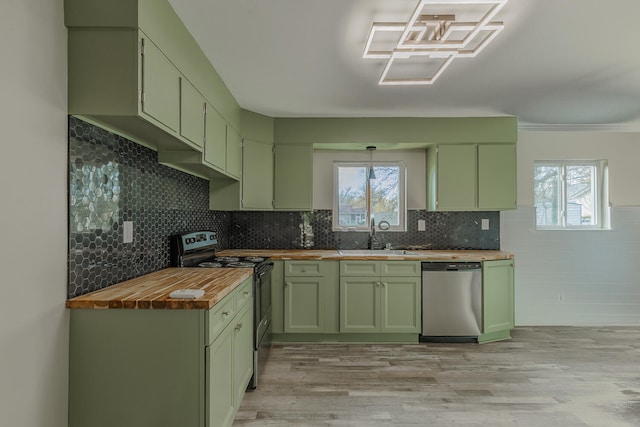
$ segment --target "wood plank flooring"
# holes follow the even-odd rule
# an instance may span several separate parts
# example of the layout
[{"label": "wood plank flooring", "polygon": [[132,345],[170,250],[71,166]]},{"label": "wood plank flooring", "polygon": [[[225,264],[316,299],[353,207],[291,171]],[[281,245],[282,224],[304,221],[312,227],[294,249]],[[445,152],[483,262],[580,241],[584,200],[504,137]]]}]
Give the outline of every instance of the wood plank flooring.
[{"label": "wood plank flooring", "polygon": [[640,426],[640,328],[625,327],[615,328],[538,327],[514,329],[511,341],[480,345],[471,343],[398,345],[352,345],[334,344],[312,345],[276,345],[272,350],[261,377],[262,383],[256,391],[246,393],[233,426],[542,426],[546,427],[595,426]]}]

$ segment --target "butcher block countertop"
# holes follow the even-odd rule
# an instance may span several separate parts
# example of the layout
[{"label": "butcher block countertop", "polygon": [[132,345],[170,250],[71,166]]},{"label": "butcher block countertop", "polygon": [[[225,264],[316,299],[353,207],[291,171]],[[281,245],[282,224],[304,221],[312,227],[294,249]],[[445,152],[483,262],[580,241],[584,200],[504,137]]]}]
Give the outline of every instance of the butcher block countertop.
[{"label": "butcher block countertop", "polygon": [[274,260],[401,260],[424,261],[476,261],[513,259],[514,255],[508,252],[492,250],[409,250],[408,251],[416,254],[392,255],[380,254],[382,253],[357,255],[351,254],[345,255],[336,250],[280,250],[276,249],[260,250],[249,250],[231,249],[217,253],[221,256],[258,256],[269,257]]},{"label": "butcher block countertop", "polygon": [[[246,279],[252,276],[253,268],[168,268],[141,276],[67,301],[66,306],[73,309],[87,308],[92,309],[210,309],[232,291]],[[171,292],[179,289],[201,289],[205,292],[203,297],[196,299],[176,299],[168,297]]]}]

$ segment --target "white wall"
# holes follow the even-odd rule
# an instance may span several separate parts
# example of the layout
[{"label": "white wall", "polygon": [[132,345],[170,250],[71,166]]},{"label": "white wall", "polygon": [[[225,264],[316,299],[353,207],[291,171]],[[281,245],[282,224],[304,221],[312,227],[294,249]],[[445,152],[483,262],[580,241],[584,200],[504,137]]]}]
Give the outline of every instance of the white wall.
[{"label": "white wall", "polygon": [[0,54],[3,62],[0,68],[0,109],[2,154],[0,158],[0,199],[2,203],[0,226],[0,263],[2,269],[0,308],[0,424],[4,426],[29,427],[54,427],[67,425],[68,342],[68,316],[64,306],[66,295],[67,180],[66,29],[63,24],[63,0],[4,0],[0,15]]},{"label": "white wall", "polygon": [[[521,132],[518,143],[518,210],[501,213],[501,248],[516,255],[516,325],[640,325],[640,275],[637,271],[640,264],[640,133],[574,132]],[[548,159],[607,159],[609,164],[611,215],[612,231],[536,231],[533,203],[533,161]]]},{"label": "white wall", "polygon": [[[369,152],[343,151],[314,151],[313,182],[313,209],[333,209],[333,161],[369,161],[370,157]],[[426,150],[418,150],[384,151],[382,150],[373,152],[373,161],[401,161],[405,162],[407,173],[407,208],[411,210],[419,210],[426,209]]]}]

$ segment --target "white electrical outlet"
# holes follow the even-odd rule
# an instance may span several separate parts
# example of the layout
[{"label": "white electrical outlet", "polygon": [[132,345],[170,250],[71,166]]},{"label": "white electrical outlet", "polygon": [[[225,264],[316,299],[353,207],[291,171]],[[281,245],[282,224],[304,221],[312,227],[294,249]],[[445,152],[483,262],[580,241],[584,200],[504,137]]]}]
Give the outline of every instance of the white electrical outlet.
[{"label": "white electrical outlet", "polygon": [[123,224],[123,243],[132,243],[133,241],[133,221],[124,221]]},{"label": "white electrical outlet", "polygon": [[489,219],[485,219],[487,218],[481,220],[481,229],[484,230],[489,230]]},{"label": "white electrical outlet", "polygon": [[424,220],[418,220],[418,231],[426,231],[426,221]]}]

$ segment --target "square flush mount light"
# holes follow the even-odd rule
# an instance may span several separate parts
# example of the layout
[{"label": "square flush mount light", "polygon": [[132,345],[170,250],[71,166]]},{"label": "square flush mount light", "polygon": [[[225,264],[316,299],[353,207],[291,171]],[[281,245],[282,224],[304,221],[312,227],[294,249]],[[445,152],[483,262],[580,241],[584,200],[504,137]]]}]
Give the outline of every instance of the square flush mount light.
[{"label": "square flush mount light", "polygon": [[379,81],[379,85],[431,85],[456,58],[466,58],[475,56],[503,30],[503,23],[491,21],[508,0],[421,0],[407,22],[374,22],[370,31],[364,51],[363,59],[386,59],[387,61]]}]

